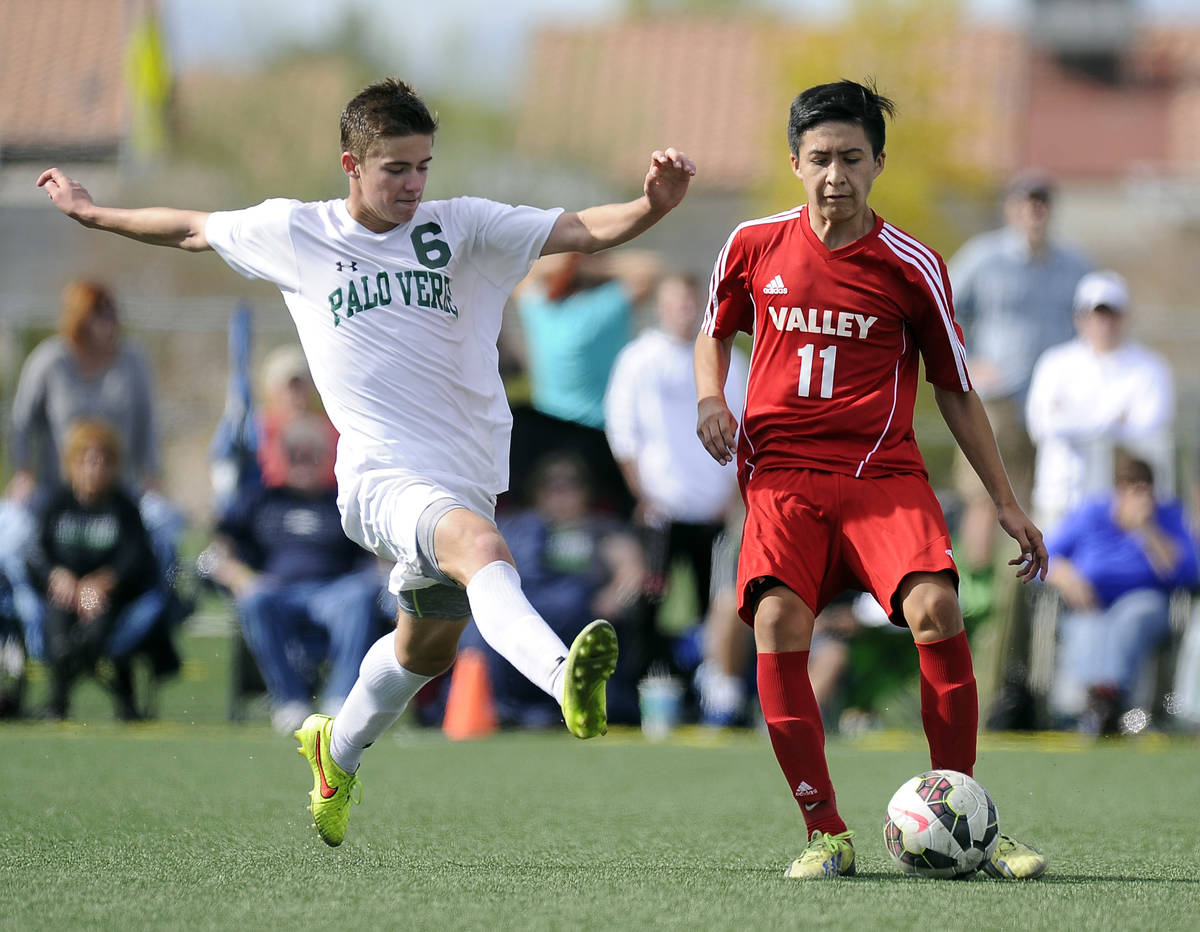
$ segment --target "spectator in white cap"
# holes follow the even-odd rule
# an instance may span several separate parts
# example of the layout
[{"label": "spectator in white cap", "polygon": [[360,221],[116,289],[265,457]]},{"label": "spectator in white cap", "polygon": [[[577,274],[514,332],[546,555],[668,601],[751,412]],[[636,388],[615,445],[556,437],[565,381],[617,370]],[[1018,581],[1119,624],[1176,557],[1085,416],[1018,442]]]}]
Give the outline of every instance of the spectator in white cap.
[{"label": "spectator in white cap", "polygon": [[1175,395],[1172,370],[1163,356],[1126,336],[1130,294],[1124,277],[1105,269],[1085,275],[1076,288],[1074,304],[1077,338],[1048,349],[1035,363],[1026,409],[1027,420],[1036,451],[1033,503],[1035,521],[1050,533],[1065,512],[1086,498],[1110,490],[1115,447],[1125,447],[1152,465],[1156,480],[1156,491],[1161,495],[1173,492],[1173,430]]}]

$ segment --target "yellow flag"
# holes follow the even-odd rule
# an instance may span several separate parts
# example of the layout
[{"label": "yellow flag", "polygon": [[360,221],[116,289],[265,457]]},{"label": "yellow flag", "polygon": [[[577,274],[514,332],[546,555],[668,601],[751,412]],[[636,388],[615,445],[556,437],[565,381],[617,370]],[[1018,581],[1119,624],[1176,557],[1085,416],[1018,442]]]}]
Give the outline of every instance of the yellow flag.
[{"label": "yellow flag", "polygon": [[165,149],[167,138],[166,112],[171,92],[172,79],[166,46],[153,2],[148,2],[130,31],[125,52],[125,73],[131,118],[129,139],[133,155],[139,160],[153,159]]}]

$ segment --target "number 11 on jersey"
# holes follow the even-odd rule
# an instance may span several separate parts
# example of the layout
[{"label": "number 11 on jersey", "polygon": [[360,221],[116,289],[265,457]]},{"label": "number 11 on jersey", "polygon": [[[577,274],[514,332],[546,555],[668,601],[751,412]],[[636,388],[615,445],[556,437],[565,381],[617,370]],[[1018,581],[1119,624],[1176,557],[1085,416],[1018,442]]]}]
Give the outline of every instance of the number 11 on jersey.
[{"label": "number 11 on jersey", "polygon": [[[837,346],[831,344],[819,353],[821,364],[821,376],[819,397],[826,399],[832,398]],[[803,397],[811,397],[814,355],[814,345],[808,344],[798,349],[798,355],[801,360],[798,389],[798,396]]]}]

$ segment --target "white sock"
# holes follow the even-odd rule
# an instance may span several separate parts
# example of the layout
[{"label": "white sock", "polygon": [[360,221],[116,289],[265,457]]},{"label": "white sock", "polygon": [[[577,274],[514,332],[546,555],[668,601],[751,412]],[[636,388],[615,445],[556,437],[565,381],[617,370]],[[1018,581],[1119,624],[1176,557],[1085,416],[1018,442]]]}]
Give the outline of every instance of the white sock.
[{"label": "white sock", "polygon": [[507,660],[525,677],[561,704],[568,648],[534,609],[525,596],[515,567],[504,561],[496,561],[480,569],[469,581],[466,591],[477,628],[488,644]]},{"label": "white sock", "polygon": [[330,753],[334,761],[348,774],[357,771],[364,751],[394,723],[420,688],[434,678],[415,673],[404,668],[395,657],[395,633],[388,633],[372,645],[361,662],[359,677],[334,721],[331,731]]}]

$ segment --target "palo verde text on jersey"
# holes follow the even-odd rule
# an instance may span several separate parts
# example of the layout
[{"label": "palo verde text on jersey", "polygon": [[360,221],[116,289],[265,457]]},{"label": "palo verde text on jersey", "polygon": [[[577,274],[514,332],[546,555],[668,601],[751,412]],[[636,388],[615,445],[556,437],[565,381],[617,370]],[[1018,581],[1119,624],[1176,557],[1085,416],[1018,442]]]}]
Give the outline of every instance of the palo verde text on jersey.
[{"label": "palo verde text on jersey", "polygon": [[329,306],[334,318],[334,326],[339,325],[343,317],[349,319],[360,313],[376,307],[389,305],[393,298],[393,277],[404,305],[441,311],[457,318],[459,313],[452,299],[450,278],[440,272],[421,269],[409,269],[395,272],[380,271],[374,275],[365,274],[350,278],[346,282],[328,295]]}]

